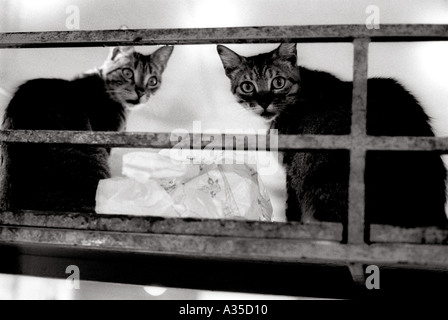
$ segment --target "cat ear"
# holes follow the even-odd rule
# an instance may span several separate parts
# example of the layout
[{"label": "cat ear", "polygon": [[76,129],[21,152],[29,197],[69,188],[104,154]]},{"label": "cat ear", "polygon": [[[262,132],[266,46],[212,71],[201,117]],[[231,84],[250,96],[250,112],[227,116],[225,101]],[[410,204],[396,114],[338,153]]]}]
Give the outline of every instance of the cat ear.
[{"label": "cat ear", "polygon": [[162,71],[164,70],[171,55],[175,47],[171,46],[165,46],[158,49],[154,52],[151,55],[151,60],[160,67]]},{"label": "cat ear", "polygon": [[230,78],[231,73],[240,66],[243,61],[244,63],[244,58],[228,48],[222,45],[218,45],[217,50],[225,70],[226,75]]},{"label": "cat ear", "polygon": [[109,60],[115,60],[116,57],[120,54],[127,55],[131,55],[135,50],[133,46],[119,46],[121,47],[116,47],[112,48],[110,53]]},{"label": "cat ear", "polygon": [[274,57],[284,59],[289,61],[294,65],[296,65],[297,61],[297,54],[296,43],[282,43],[274,52]]}]

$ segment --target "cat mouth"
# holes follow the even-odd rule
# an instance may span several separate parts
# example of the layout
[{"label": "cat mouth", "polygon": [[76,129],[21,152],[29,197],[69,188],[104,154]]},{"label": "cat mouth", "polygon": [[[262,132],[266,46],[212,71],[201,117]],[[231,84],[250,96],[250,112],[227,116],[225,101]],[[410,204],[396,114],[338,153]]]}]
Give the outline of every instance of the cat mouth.
[{"label": "cat mouth", "polygon": [[129,104],[136,105],[140,104],[140,99],[138,99],[132,100],[130,99],[125,101]]},{"label": "cat mouth", "polygon": [[264,111],[259,115],[268,120],[271,120],[277,116],[277,114],[272,112],[266,111]]}]

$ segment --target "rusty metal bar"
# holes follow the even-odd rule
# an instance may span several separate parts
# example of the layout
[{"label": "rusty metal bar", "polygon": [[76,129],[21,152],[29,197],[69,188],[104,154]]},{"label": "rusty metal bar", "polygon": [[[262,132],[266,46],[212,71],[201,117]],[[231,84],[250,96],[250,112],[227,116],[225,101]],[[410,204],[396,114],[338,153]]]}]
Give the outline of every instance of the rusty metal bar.
[{"label": "rusty metal bar", "polygon": [[349,197],[349,202],[348,223],[347,227],[348,231],[348,243],[363,243],[365,231],[364,217],[365,201],[365,184],[364,177],[366,154],[366,149],[362,142],[366,135],[367,88],[368,51],[370,39],[355,39],[353,43],[354,45],[353,85],[352,102],[352,114],[351,135],[353,138],[353,144],[350,153]]},{"label": "rusty metal bar", "polygon": [[199,219],[193,219],[132,216],[128,215],[107,215],[71,213],[57,213],[25,211],[21,212],[0,212],[0,225],[7,226],[22,226],[48,228],[68,228],[74,230],[89,230],[140,233],[165,234],[176,234],[206,236],[224,236],[247,237],[294,239],[315,239],[341,241],[342,225],[337,223],[311,223],[307,224],[246,221]]},{"label": "rusty metal bar", "polygon": [[[303,224],[299,223],[287,223],[248,221],[220,220],[183,218],[168,218],[147,216],[88,214],[23,211],[21,212],[0,212],[0,225],[7,226],[16,226],[50,228],[66,228],[76,230],[91,230],[138,233],[195,235],[200,236],[222,236],[251,237],[286,239],[318,239],[332,241],[341,241],[342,225],[338,223],[332,223],[316,222]],[[404,228],[387,225],[371,224],[370,229],[370,242],[375,243],[399,243],[430,244],[446,244],[448,240],[448,230],[435,227]]]},{"label": "rusty metal bar", "polygon": [[350,272],[353,280],[356,285],[359,286],[364,286],[365,284],[365,275],[364,268],[362,263],[349,263],[348,266]]},{"label": "rusty metal bar", "polygon": [[448,230],[435,227],[402,228],[388,225],[374,225],[370,225],[370,241],[374,243],[403,243],[426,244],[448,244]]},{"label": "rusty metal bar", "polygon": [[356,39],[353,41],[354,49],[353,76],[352,106],[351,135],[355,138],[362,138],[367,135],[366,130],[367,99],[367,89],[368,67],[368,52],[370,39],[366,38],[367,39]]},{"label": "rusty metal bar", "polygon": [[[396,150],[407,151],[433,151],[443,153],[448,153],[448,137],[407,137],[363,136],[353,137],[349,135],[334,136],[328,135],[280,135],[272,137],[278,137],[278,143],[273,143],[273,149],[271,145],[271,136],[259,138],[255,135],[234,134],[220,135],[221,140],[217,139],[216,134],[213,142],[209,135],[198,133],[191,134],[179,143],[176,136],[171,133],[131,132],[97,132],[75,131],[56,131],[4,130],[0,133],[0,142],[7,143],[43,143],[66,144],[88,144],[101,146],[118,147],[151,148],[194,148],[199,145],[203,148],[209,148],[231,150],[255,150],[259,149],[264,150],[279,151],[292,150],[338,149],[350,149],[355,145],[361,145],[366,149],[388,151]],[[257,144],[266,141],[266,148]],[[233,139],[244,142],[234,144]],[[257,141],[254,145],[247,141]],[[198,140],[201,143],[193,143]]]},{"label": "rusty metal bar", "polygon": [[365,190],[364,177],[366,154],[364,150],[353,150],[352,148],[350,155],[349,194],[349,200],[348,221],[347,228],[348,232],[347,237],[348,243],[364,243],[366,239],[364,238],[365,232]]},{"label": "rusty metal bar", "polygon": [[41,143],[64,144],[85,144],[101,146],[118,147],[142,147],[165,148],[170,148],[175,147],[178,141],[171,141],[171,133],[136,133],[114,132],[99,132],[77,131],[62,131],[40,130],[4,130],[0,132],[0,142],[32,143],[41,144]]},{"label": "rusty metal bar", "polygon": [[[16,226],[50,228],[66,228],[76,230],[90,230],[139,233],[196,235],[201,236],[220,236],[251,237],[286,239],[318,239],[332,241],[341,241],[342,225],[338,223],[311,222],[307,224],[247,221],[177,218],[168,218],[149,216],[115,215],[92,214],[22,211],[18,212],[0,212],[0,225],[7,226]],[[435,227],[404,228],[387,225],[371,224],[370,229],[370,242],[442,244],[448,243],[448,230]]]},{"label": "rusty metal bar", "polygon": [[34,48],[57,47],[84,47],[130,45],[169,45],[192,44],[241,43],[263,43],[292,42],[350,42],[355,38],[362,38],[369,37],[374,41],[425,41],[448,40],[448,25],[433,25],[391,24],[389,25],[381,25],[380,29],[369,29],[364,25],[319,25],[297,26],[266,26],[219,28],[193,28],[169,29],[112,30],[74,31],[27,32],[7,33],[0,33],[0,48]]},{"label": "rusty metal bar", "polygon": [[448,246],[434,245],[388,244],[341,244],[337,242],[325,241],[302,241],[295,239],[269,239],[255,238],[157,234],[131,233],[96,231],[23,227],[9,227],[1,226],[0,231],[0,244],[9,245],[42,245],[56,247],[97,250],[102,251],[127,252],[153,254],[160,254],[170,256],[184,256],[200,258],[230,258],[235,260],[276,261],[314,263],[328,263],[336,265],[345,265],[349,262],[399,267],[411,267],[448,270]]}]

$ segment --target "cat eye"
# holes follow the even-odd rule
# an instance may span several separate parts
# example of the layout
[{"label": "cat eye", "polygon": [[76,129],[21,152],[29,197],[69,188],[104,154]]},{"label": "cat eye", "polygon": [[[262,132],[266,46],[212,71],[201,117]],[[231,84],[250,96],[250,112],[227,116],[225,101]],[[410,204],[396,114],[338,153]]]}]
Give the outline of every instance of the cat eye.
[{"label": "cat eye", "polygon": [[246,82],[248,81],[244,82],[240,85],[241,90],[245,93],[251,93],[253,92],[255,88],[253,84],[250,82]]},{"label": "cat eye", "polygon": [[272,87],[275,89],[281,89],[285,86],[286,82],[285,78],[281,77],[277,77],[273,79],[272,83]]},{"label": "cat eye", "polygon": [[134,74],[132,70],[128,68],[124,68],[126,69],[122,69],[122,73],[125,78],[129,78],[127,79],[133,78]]},{"label": "cat eye", "polygon": [[153,77],[149,78],[148,82],[148,86],[151,86],[152,87],[157,85],[158,83],[158,81],[156,77]]}]

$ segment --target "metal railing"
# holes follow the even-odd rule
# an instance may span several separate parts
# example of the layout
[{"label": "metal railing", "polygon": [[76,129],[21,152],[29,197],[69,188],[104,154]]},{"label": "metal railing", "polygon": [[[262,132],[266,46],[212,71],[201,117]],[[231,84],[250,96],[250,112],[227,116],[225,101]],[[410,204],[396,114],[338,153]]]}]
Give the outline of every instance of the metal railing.
[{"label": "metal railing", "polygon": [[[366,132],[367,76],[369,42],[425,41],[448,40],[448,25],[382,25],[380,29],[368,30],[364,25],[336,25],[332,26],[284,26],[225,28],[83,31],[15,33],[0,33],[0,48],[93,47],[97,46],[140,45],[291,42],[351,42],[354,46],[352,118],[351,134],[341,136],[315,135],[279,135],[278,151],[292,151],[322,149],[350,149],[349,208],[347,227],[334,223],[288,223],[218,220],[203,220],[68,213],[28,212],[0,212],[0,244],[23,247],[39,245],[104,251],[129,252],[214,259],[220,258],[250,261],[300,262],[349,266],[355,279],[359,281],[359,267],[364,264],[448,270],[448,246],[443,245],[448,238],[448,231],[433,227],[407,229],[383,225],[364,225],[364,170],[367,150],[415,150],[448,153],[448,138],[434,137],[392,137],[368,136]],[[48,143],[105,145],[113,147],[169,148],[176,146],[167,133],[70,132],[66,131],[7,131],[0,131],[0,143]],[[250,150],[250,146],[238,146],[224,144],[223,148]],[[199,135],[204,148],[210,142],[206,136]],[[346,242],[343,236],[345,231],[347,235]]]}]

